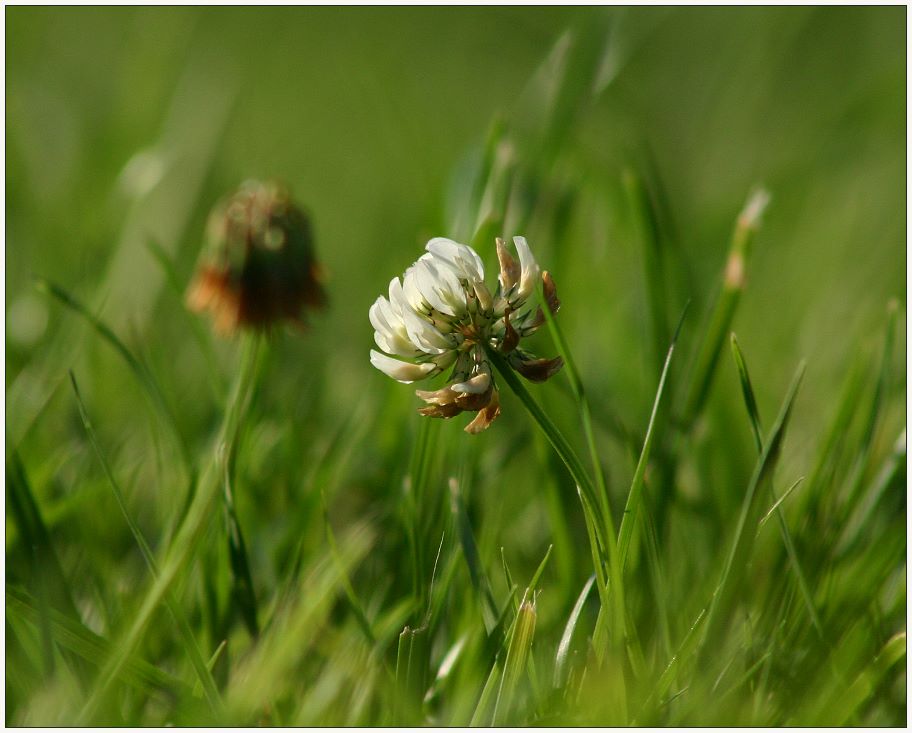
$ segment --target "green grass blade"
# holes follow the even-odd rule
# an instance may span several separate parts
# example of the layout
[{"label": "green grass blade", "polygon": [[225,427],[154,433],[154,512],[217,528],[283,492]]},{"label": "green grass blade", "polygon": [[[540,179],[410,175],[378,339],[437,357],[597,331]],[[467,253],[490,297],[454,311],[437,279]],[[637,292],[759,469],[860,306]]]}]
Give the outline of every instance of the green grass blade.
[{"label": "green grass blade", "polygon": [[186,475],[192,475],[191,462],[187,445],[178,424],[177,418],[167,402],[152,372],[143,362],[136,358],[111,328],[63,288],[44,278],[35,277],[36,288],[48,294],[84,319],[101,338],[109,344],[124,361],[132,372],[143,389],[164,425],[168,426],[168,433],[178,451]]},{"label": "green grass blade", "polygon": [[[45,579],[50,602],[58,609],[74,619],[79,618],[72,596],[69,584],[64,573],[37,501],[34,495],[18,450],[7,444],[7,466],[6,480],[8,504],[18,526],[22,542],[28,549],[28,553],[36,571],[40,568],[41,573],[32,575],[37,580]],[[6,552],[9,559],[9,545]]]},{"label": "green grass blade", "polygon": [[502,677],[502,666],[498,658],[496,659],[487,677],[470,722],[470,727],[490,727],[490,722],[492,698],[499,686],[499,682]]},{"label": "green grass blade", "polygon": [[[549,308],[543,306],[542,311],[548,324],[554,344],[564,363],[564,373],[566,374],[579,409],[595,478],[596,487],[608,534],[612,538],[615,533],[615,525],[610,505],[602,464],[595,441],[590,406],[574,359],[559,324]],[[539,301],[545,302],[540,282],[537,287]]]},{"label": "green grass blade", "polygon": [[640,721],[647,712],[650,704],[662,704],[664,697],[676,679],[683,663],[689,660],[692,654],[698,647],[700,636],[698,632],[703,626],[707,613],[706,609],[702,609],[682,640],[675,654],[669,660],[666,666],[641,707],[633,722]]},{"label": "green grass blade", "polygon": [[450,500],[450,508],[456,531],[469,573],[471,582],[478,596],[481,605],[482,615],[486,628],[490,631],[495,625],[498,614],[497,607],[488,577],[481,560],[480,555],[462,496],[459,489],[459,485],[455,478],[451,478],[449,482]]},{"label": "green grass blade", "polygon": [[562,689],[566,682],[566,672],[571,642],[585,603],[596,580],[594,573],[588,579],[579,595],[569,616],[560,640],[555,657],[553,683],[555,689]]},{"label": "green grass blade", "polygon": [[277,690],[298,668],[302,659],[324,631],[326,620],[335,605],[341,586],[340,570],[349,573],[367,555],[375,541],[375,533],[369,525],[360,523],[350,529],[339,541],[341,563],[322,553],[304,573],[299,592],[277,611],[270,625],[264,629],[257,644],[234,670],[224,699],[228,713],[227,720],[237,724],[248,723],[268,705],[272,706]]},{"label": "green grass blade", "polygon": [[358,625],[368,642],[373,646],[377,643],[376,637],[359,598],[343,565],[335,535],[330,522],[324,492],[321,487],[321,505],[326,538],[329,548],[337,567],[348,602]]},{"label": "green grass blade", "polygon": [[[770,494],[773,499],[773,506],[758,523],[758,528],[762,526],[767,516],[775,513],[785,549],[803,600],[815,630],[820,638],[824,639],[823,629],[806,576],[802,568],[789,527],[780,506],[783,499],[795,489],[802,479],[797,479],[781,497],[777,499],[772,480],[769,481]],[[759,414],[751,382],[744,357],[734,332],[731,336],[732,353],[738,371],[746,408],[748,412],[754,435],[758,454],[762,455],[762,431]]]},{"label": "green grass blade", "polygon": [[[74,374],[70,371],[70,379],[83,424],[97,458],[100,463],[123,516],[141,552],[152,577],[157,580],[159,574],[157,564],[153,553],[139,527],[134,520],[127,506],[123,493],[103,452],[81,396]],[[220,713],[222,708],[221,698],[211,673],[204,661],[195,637],[185,615],[169,589],[164,595],[165,602],[176,624],[184,643],[187,654],[203,688],[204,693],[213,712]]]},{"label": "green grass blade", "polygon": [[888,311],[888,319],[878,375],[865,422],[860,444],[856,452],[856,458],[851,481],[842,513],[843,519],[855,507],[866,476],[866,471],[871,458],[872,446],[879,422],[885,396],[889,390],[891,359],[893,351],[898,313],[898,303],[891,301]]},{"label": "green grass blade", "polygon": [[512,628],[503,673],[494,706],[492,725],[502,725],[504,721],[515,709],[517,688],[521,676],[526,668],[535,631],[537,615],[531,584],[521,604]]},{"label": "green grass blade", "polygon": [[721,293],[715,305],[691,374],[690,387],[681,416],[683,425],[690,425],[700,413],[710,389],[725,337],[729,332],[732,321],[745,285],[745,270],[752,246],[754,236],[759,226],[761,217],[769,199],[768,193],[761,189],[751,194],[736,223],[724,272]]},{"label": "green grass blade", "polygon": [[[56,643],[93,665],[100,666],[111,653],[111,643],[93,632],[81,623],[51,608],[50,617],[52,632]],[[142,660],[130,655],[123,666],[119,678],[130,686],[154,695],[172,699],[188,694],[188,689],[184,683]],[[18,615],[30,624],[38,625],[40,611],[29,595],[7,584],[6,591],[6,613]]]},{"label": "green grass blade", "polygon": [[863,528],[867,527],[877,506],[886,493],[895,485],[897,492],[905,490],[903,481],[906,474],[907,448],[906,430],[904,429],[898,437],[890,454],[889,454],[867,489],[862,493],[854,511],[848,518],[836,549],[837,556],[842,556],[849,549],[864,538]]},{"label": "green grass blade", "polygon": [[650,418],[643,444],[628,494],[618,537],[618,554],[622,572],[625,566],[636,520],[641,506],[645,475],[656,428],[656,419],[662,399],[669,369],[676,345],[687,311],[686,306],[680,318],[670,345],[667,352],[656,393]]},{"label": "green grass blade", "polygon": [[206,471],[202,477],[189,509],[159,568],[159,572],[128,629],[112,650],[112,654],[99,674],[94,690],[85,703],[78,717],[79,721],[87,722],[91,720],[124,664],[141,640],[154,612],[168,591],[202,537],[210,519],[213,502],[217,498],[221,472],[219,467],[230,437],[235,435],[257,372],[258,358],[258,341],[254,337],[246,342],[241,365],[216,442],[214,454]]},{"label": "green grass blade", "polygon": [[793,482],[779,498],[775,500],[773,504],[762,518],[758,524],[758,528],[762,528],[765,523],[777,512],[785,500],[804,480],[805,477],[800,477],[795,481]]},{"label": "green grass blade", "polygon": [[634,236],[639,244],[642,256],[650,322],[651,347],[656,369],[660,371],[669,338],[669,329],[666,296],[668,289],[665,284],[663,268],[663,255],[657,218],[657,214],[643,181],[632,169],[625,169],[622,174],[622,181],[627,200],[627,206],[633,222]]},{"label": "green grass blade", "polygon": [[737,368],[745,404],[747,409],[758,454],[762,452],[762,432],[760,416],[744,357],[736,336],[732,331],[731,336],[731,346],[733,358]]},{"label": "green grass blade", "polygon": [[699,654],[703,660],[709,649],[715,648],[726,625],[730,620],[730,610],[735,599],[752,550],[756,527],[760,517],[762,492],[760,488],[771,482],[795,399],[806,365],[802,362],[793,379],[774,425],[764,446],[744,496],[740,513],[733,534],[731,547],[725,558],[718,585],[712,597],[707,614],[706,630]]},{"label": "green grass blade", "polygon": [[259,631],[257,603],[248,554],[240,522],[238,518],[235,504],[233,486],[235,448],[239,436],[234,435],[228,443],[224,456],[223,479],[223,504],[227,538],[228,555],[232,578],[232,596],[238,606],[249,633],[255,638],[259,635]]}]

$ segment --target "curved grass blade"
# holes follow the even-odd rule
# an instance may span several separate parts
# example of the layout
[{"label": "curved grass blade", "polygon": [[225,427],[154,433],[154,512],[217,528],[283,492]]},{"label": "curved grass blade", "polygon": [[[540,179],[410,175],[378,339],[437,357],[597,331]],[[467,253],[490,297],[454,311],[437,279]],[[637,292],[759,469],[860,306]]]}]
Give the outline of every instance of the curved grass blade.
[{"label": "curved grass blade", "polygon": [[667,314],[666,294],[668,289],[665,285],[663,266],[663,255],[657,218],[657,213],[641,178],[633,170],[627,169],[622,173],[622,183],[634,224],[635,236],[642,252],[644,274],[651,325],[652,350],[656,368],[662,364],[662,356],[668,343],[669,329]]},{"label": "curved grass blade", "polygon": [[559,689],[563,687],[566,681],[566,673],[567,661],[571,642],[585,603],[596,580],[594,573],[588,579],[578,597],[568,619],[561,637],[556,653],[553,680],[554,689]]},{"label": "curved grass blade", "polygon": [[[152,551],[141,531],[129,511],[122,491],[103,452],[81,396],[74,374],[70,369],[69,375],[83,425],[125,520],[141,552],[149,570],[154,579],[158,578],[158,567]],[[222,708],[221,699],[210,670],[204,662],[196,639],[184,614],[170,590],[164,593],[165,602],[176,624],[184,643],[187,654],[196,672],[208,702],[214,713],[220,713]]]},{"label": "curved grass blade", "polygon": [[628,494],[620,529],[618,540],[618,550],[620,566],[623,572],[632,536],[635,523],[641,505],[645,473],[656,428],[656,418],[661,402],[670,365],[675,348],[689,305],[684,308],[667,353],[657,389],[647,430],[642,448]]},{"label": "curved grass blade", "polygon": [[889,389],[891,359],[893,350],[898,312],[898,303],[892,300],[888,309],[888,319],[878,375],[867,416],[860,444],[856,452],[856,459],[846,500],[841,513],[844,521],[858,502],[860,492],[863,487],[867,468],[870,461],[873,443],[882,410],[884,398]]},{"label": "curved grass blade", "polygon": [[213,457],[201,479],[191,504],[159,568],[159,572],[128,629],[112,650],[112,654],[100,672],[93,691],[80,712],[77,720],[83,723],[90,721],[128,658],[133,653],[159,604],[164,598],[196,546],[204,534],[220,484],[220,462],[231,436],[235,435],[246,406],[257,371],[258,362],[258,341],[255,337],[245,342],[241,366],[217,438]]},{"label": "curved grass blade", "polygon": [[672,684],[676,679],[683,661],[687,660],[697,647],[700,637],[697,632],[705,618],[707,612],[704,607],[700,612],[683,639],[676,652],[671,658],[641,707],[633,723],[637,723],[647,711],[647,707],[654,699],[659,705],[664,702],[663,698]]},{"label": "curved grass blade", "polygon": [[489,633],[494,627],[498,616],[497,606],[486,571],[483,566],[464,502],[456,478],[451,478],[449,482],[450,498],[450,507],[457,534],[466,563],[472,585],[479,597],[482,608],[482,618]]},{"label": "curved grass blade", "polygon": [[698,655],[701,661],[705,661],[707,650],[715,647],[731,616],[731,607],[736,598],[753,546],[756,525],[760,519],[762,487],[771,482],[795,399],[805,370],[805,363],[801,362],[793,379],[774,425],[764,446],[744,496],[741,510],[733,535],[731,547],[725,559],[718,584],[710,603],[706,620],[706,630]]},{"label": "curved grass blade", "polygon": [[29,549],[30,558],[41,571],[40,577],[48,579],[49,599],[54,606],[73,619],[79,619],[70,589],[37,501],[34,496],[18,450],[7,444],[7,498],[23,542]]},{"label": "curved grass blade", "polygon": [[135,357],[123,342],[109,326],[63,288],[44,278],[35,276],[34,281],[39,290],[50,295],[84,319],[104,341],[110,345],[124,361],[137,379],[164,424],[168,426],[170,435],[179,452],[181,463],[187,476],[192,476],[192,464],[186,442],[179,428],[177,418],[165,399],[156,379],[145,363]]},{"label": "curved grass blade", "polygon": [[[783,499],[795,489],[802,479],[799,479],[778,499],[771,479],[769,483],[770,494],[774,502],[773,507],[758,521],[758,528],[763,525],[769,515],[775,512],[781,536],[801,594],[812,623],[820,639],[824,640],[823,628],[805,574],[802,569],[790,530],[780,506]],[[762,431],[759,414],[754,393],[744,357],[734,332],[731,336],[732,352],[738,371],[745,402],[755,439],[758,454],[762,455]]]},{"label": "curved grass blade", "polygon": [[503,673],[494,706],[492,725],[502,725],[505,718],[515,711],[516,695],[519,680],[529,661],[529,655],[535,631],[537,616],[534,598],[534,593],[530,593],[532,586],[529,587],[519,608],[511,632]]},{"label": "curved grass blade", "polygon": [[788,496],[803,482],[805,477],[799,477],[796,481],[792,483],[774,503],[761,519],[757,528],[761,528],[780,507]]},{"label": "curved grass blade", "polygon": [[762,433],[760,417],[754,393],[742,352],[735,333],[733,331],[730,336],[732,353],[738,372],[745,404],[749,416],[756,447],[758,453],[762,453]]},{"label": "curved grass blade", "polygon": [[225,462],[223,485],[223,501],[229,560],[232,577],[232,595],[237,603],[250,635],[255,638],[259,635],[259,626],[257,618],[257,604],[248,555],[242,530],[235,506],[232,477],[233,473],[233,449]]},{"label": "curved grass blade", "polygon": [[376,644],[376,637],[362,605],[353,587],[349,576],[341,562],[341,558],[333,529],[329,520],[324,491],[321,486],[320,494],[322,513],[327,543],[337,567],[346,596],[359,627],[370,644]]},{"label": "curved grass blade", "polygon": [[[110,653],[112,644],[106,639],[96,634],[81,623],[54,609],[50,609],[50,623],[55,642],[87,662],[100,666]],[[173,700],[186,694],[190,691],[184,683],[141,659],[132,656],[127,659],[120,673],[120,680],[136,689]],[[39,616],[40,612],[32,598],[26,593],[8,584],[6,590],[6,613],[14,614],[33,625],[40,623]]]},{"label": "curved grass blade", "polygon": [[762,188],[752,193],[738,217],[733,234],[724,272],[721,292],[715,305],[689,381],[690,387],[681,416],[683,425],[691,425],[702,409],[710,389],[725,337],[728,332],[744,288],[746,263],[751,251],[754,236],[760,225],[760,220],[769,200],[769,194]]}]

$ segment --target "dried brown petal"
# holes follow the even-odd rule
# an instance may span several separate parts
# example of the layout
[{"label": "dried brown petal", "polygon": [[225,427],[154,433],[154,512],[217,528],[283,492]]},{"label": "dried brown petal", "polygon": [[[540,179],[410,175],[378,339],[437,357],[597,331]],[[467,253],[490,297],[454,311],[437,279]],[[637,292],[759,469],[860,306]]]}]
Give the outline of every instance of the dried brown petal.
[{"label": "dried brown petal", "polygon": [[510,314],[510,310],[508,307],[504,315],[505,333],[501,346],[501,349],[504,354],[508,354],[514,350],[518,345],[520,340],[520,335],[512,326],[509,319]]},{"label": "dried brown petal", "polygon": [[420,398],[429,404],[436,405],[445,405],[454,403],[458,395],[448,386],[435,391],[417,390],[414,393]]},{"label": "dried brown petal", "polygon": [[511,365],[524,377],[530,381],[535,382],[544,382],[558,372],[563,367],[563,359],[559,356],[552,359],[542,358],[517,358],[510,361]]},{"label": "dried brown petal", "polygon": [[557,295],[556,286],[549,271],[542,271],[543,293],[544,299],[552,315],[556,315],[559,309],[561,304]]},{"label": "dried brown petal", "polygon": [[499,392],[495,389],[487,406],[480,410],[476,416],[464,429],[468,434],[477,434],[487,429],[500,414]]},{"label": "dried brown petal", "polygon": [[490,403],[494,390],[493,379],[488,389],[483,393],[457,393],[456,403],[463,409],[467,411],[476,411],[481,409]]},{"label": "dried brown petal", "polygon": [[463,412],[462,408],[453,403],[442,405],[433,405],[417,409],[419,413],[424,416],[448,419],[453,417]]}]

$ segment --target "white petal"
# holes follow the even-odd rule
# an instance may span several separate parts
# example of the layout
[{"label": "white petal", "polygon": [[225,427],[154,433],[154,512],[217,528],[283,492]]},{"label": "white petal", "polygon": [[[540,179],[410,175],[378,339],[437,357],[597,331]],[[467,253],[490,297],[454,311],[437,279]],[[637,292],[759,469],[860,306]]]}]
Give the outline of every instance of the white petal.
[{"label": "white petal", "polygon": [[403,312],[403,318],[409,339],[416,347],[429,354],[438,354],[453,348],[454,344],[447,336],[441,333],[429,322],[424,318],[407,307]]},{"label": "white petal", "polygon": [[421,353],[409,339],[407,330],[400,315],[394,313],[391,305],[381,295],[370,308],[369,315],[370,321],[375,330],[374,339],[378,347],[385,352],[399,356],[408,357],[413,357]]},{"label": "white petal", "polygon": [[448,263],[462,276],[471,281],[484,279],[484,269],[483,264],[479,256],[471,247],[443,237],[438,237],[430,240],[426,246],[426,250]]},{"label": "white petal", "polygon": [[404,274],[402,284],[402,292],[406,306],[404,309],[409,309],[420,312],[426,310],[425,299],[418,285],[417,280],[416,265],[412,264]]},{"label": "white petal", "polygon": [[425,255],[415,263],[413,280],[425,301],[439,312],[452,316],[465,310],[465,300],[464,291],[455,275],[448,266],[440,266],[440,261],[435,259],[430,255]]},{"label": "white petal", "polygon": [[369,317],[371,324],[375,330],[387,333],[391,332],[393,328],[390,317],[392,316],[390,303],[382,296],[379,296],[369,310]]},{"label": "white petal", "polygon": [[391,279],[389,287],[389,301],[392,309],[400,318],[402,317],[403,309],[408,307],[404,294],[402,285],[398,277]]},{"label": "white petal", "polygon": [[483,372],[464,382],[451,385],[451,387],[454,391],[464,393],[481,394],[487,391],[490,385],[491,379],[489,372]]},{"label": "white petal", "polygon": [[435,368],[433,363],[415,364],[403,362],[371,349],[370,358],[372,365],[392,378],[403,383],[410,383],[422,379]]},{"label": "white petal", "polygon": [[521,272],[520,284],[517,293],[520,299],[525,300],[534,292],[535,287],[540,276],[540,269],[534,258],[525,238],[520,236],[514,236],[513,241],[519,257]]},{"label": "white petal", "polygon": [[493,306],[493,298],[489,290],[483,281],[478,281],[474,283],[474,291],[478,299],[480,308],[484,312],[490,312]]},{"label": "white petal", "polygon": [[460,281],[458,274],[450,264],[430,254],[422,257],[425,269],[433,280],[432,287],[440,304],[437,309],[449,315],[457,317],[465,314],[467,306],[466,299],[466,292]]}]

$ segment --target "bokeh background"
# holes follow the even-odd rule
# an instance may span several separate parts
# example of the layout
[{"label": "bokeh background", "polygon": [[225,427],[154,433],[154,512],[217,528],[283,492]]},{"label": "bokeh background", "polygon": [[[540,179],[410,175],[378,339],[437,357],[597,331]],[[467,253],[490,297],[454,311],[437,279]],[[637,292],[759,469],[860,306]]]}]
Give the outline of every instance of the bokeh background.
[{"label": "bokeh background", "polygon": [[[567,202],[567,222],[558,240],[549,223],[533,219],[524,233],[560,288],[564,331],[574,350],[597,416],[609,424],[614,415],[642,435],[657,379],[641,253],[621,190],[622,172],[634,165],[662,195],[668,318],[673,324],[690,298],[681,347],[687,355],[716,291],[735,219],[752,188],[765,185],[772,197],[749,264],[748,286],[734,321],[768,425],[799,360],[809,361],[782,467],[790,477],[805,474],[853,360],[879,354],[891,298],[906,306],[906,24],[904,8],[231,8],[11,8],[6,11],[6,426],[55,538],[66,575],[78,579],[80,605],[89,626],[103,632],[131,602],[143,566],[89,448],[65,372],[73,368],[100,437],[149,537],[158,538],[181,502],[168,451],[141,387],[118,355],[73,312],[35,286],[33,276],[49,279],[98,314],[154,372],[194,456],[207,450],[238,355],[235,342],[209,336],[204,319],[186,313],[181,296],[193,272],[209,208],[246,178],[280,178],[312,215],[331,302],[304,336],[290,332],[274,336],[250,434],[239,502],[260,595],[269,595],[288,536],[309,526],[315,467],[341,431],[359,430],[357,442],[326,478],[331,513],[341,525],[393,501],[398,456],[418,430],[414,395],[370,367],[368,306],[418,255],[430,235],[469,236],[453,230],[448,202],[497,119],[530,128],[551,111],[536,105],[535,75],[567,29],[603,28],[608,42],[588,102],[577,110],[553,176]],[[482,548],[512,547],[519,567],[534,567],[549,539],[547,519],[526,494],[509,497],[500,474],[496,486],[475,487]],[[713,477],[723,487],[749,476],[753,450],[734,371],[726,352],[712,396],[708,434],[727,437],[713,450],[733,456]],[[473,441],[493,472],[532,432],[515,401],[491,430]],[[877,446],[891,446],[904,425],[904,375],[891,386]],[[621,502],[630,470],[622,447],[605,454],[617,480],[614,497]],[[573,426],[564,388],[548,385],[535,394]],[[905,339],[900,337],[890,373],[905,375]],[[446,441],[469,442],[455,422],[442,427]],[[7,516],[7,553],[15,560],[17,529]],[[709,491],[735,507],[734,488]],[[493,240],[480,253],[493,266]]]}]

